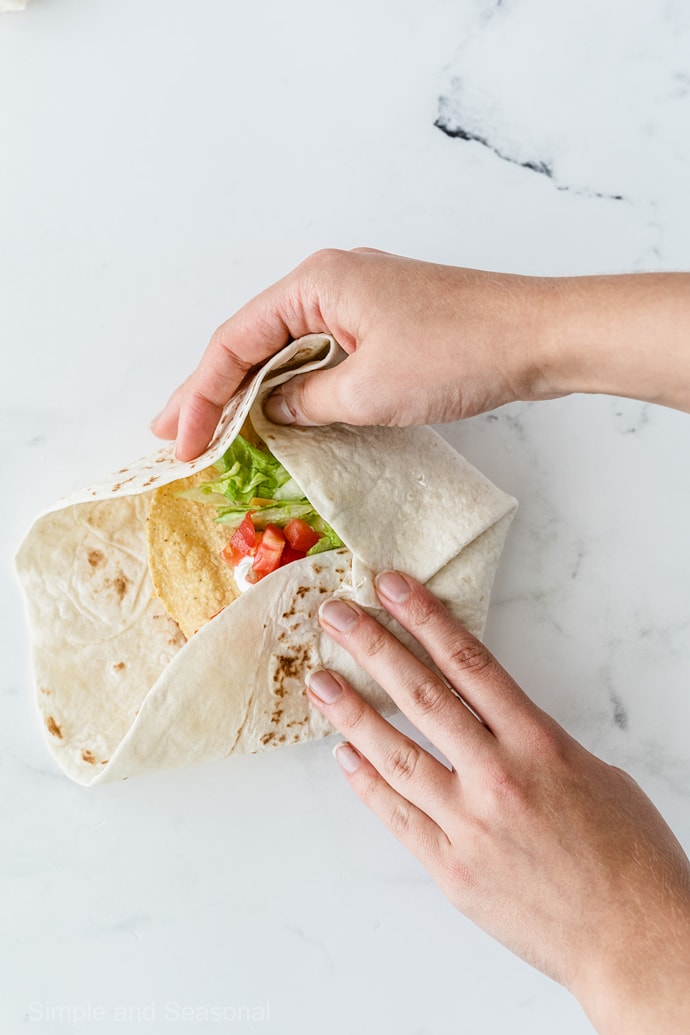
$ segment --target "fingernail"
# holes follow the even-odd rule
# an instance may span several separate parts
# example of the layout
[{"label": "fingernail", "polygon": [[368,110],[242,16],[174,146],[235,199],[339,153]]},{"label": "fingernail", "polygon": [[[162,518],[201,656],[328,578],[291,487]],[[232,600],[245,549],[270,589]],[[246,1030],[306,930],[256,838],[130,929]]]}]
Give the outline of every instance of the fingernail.
[{"label": "fingernail", "polygon": [[396,572],[389,571],[379,574],[376,578],[375,582],[378,593],[396,603],[402,602],[409,597],[412,590],[410,585],[405,578]]},{"label": "fingernail", "polygon": [[322,670],[312,674],[308,681],[309,689],[323,702],[327,704],[333,703],[342,693],[342,686],[328,671]]},{"label": "fingernail", "polygon": [[359,612],[342,600],[330,600],[321,605],[319,613],[322,620],[338,631],[343,632],[349,631],[356,623],[360,618]]},{"label": "fingernail", "polygon": [[162,411],[154,417],[151,421],[150,423],[150,427],[153,427],[163,415],[164,411]]},{"label": "fingernail", "polygon": [[348,742],[336,744],[333,752],[334,756],[340,765],[346,772],[351,773],[355,772],[359,767],[361,763],[361,758]]},{"label": "fingernail", "polygon": [[269,396],[264,406],[264,413],[268,419],[275,423],[283,425],[290,425],[295,423],[296,419],[296,415],[292,412],[280,391],[277,391]]}]

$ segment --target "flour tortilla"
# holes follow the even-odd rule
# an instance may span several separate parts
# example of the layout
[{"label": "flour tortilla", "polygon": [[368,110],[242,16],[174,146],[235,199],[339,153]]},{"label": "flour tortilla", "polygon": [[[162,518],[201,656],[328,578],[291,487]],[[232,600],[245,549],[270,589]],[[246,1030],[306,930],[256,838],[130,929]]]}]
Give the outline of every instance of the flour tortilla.
[{"label": "flour tortilla", "polygon": [[[187,465],[177,461],[169,447],[58,503],[34,522],[18,552],[17,565],[28,603],[39,708],[50,749],[66,774],[86,786],[158,769],[314,739],[332,731],[325,719],[308,704],[303,687],[308,674],[326,666],[344,673],[383,713],[392,711],[392,701],[319,628],[315,615],[322,601],[336,594],[376,609],[373,575],[389,567],[404,570],[427,584],[477,636],[483,631],[495,570],[516,505],[429,428],[283,428],[267,422],[261,406],[267,392],[293,375],[340,362],[345,355],[328,335],[312,335],[291,344],[271,360],[230,400],[208,451]],[[257,432],[344,541],[344,548],[297,561],[264,578],[187,639],[154,593],[147,558],[146,523],[154,490],[204,471],[224,453],[250,413]],[[388,614],[377,609],[377,617],[391,626]]]}]

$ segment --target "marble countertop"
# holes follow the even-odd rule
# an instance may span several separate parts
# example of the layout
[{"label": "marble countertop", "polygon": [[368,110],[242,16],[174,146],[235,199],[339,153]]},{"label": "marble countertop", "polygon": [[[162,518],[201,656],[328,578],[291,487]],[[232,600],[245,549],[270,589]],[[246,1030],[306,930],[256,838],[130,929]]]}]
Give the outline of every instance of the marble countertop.
[{"label": "marble countertop", "polygon": [[[554,274],[685,268],[690,264],[690,11],[666,0],[555,5],[547,0],[420,0],[235,4],[173,0],[32,0],[24,12],[0,17],[0,287],[2,534],[2,721],[0,1016],[3,1031],[171,1031],[432,1035],[586,1033],[590,1026],[569,994],[497,946],[448,905],[423,871],[348,791],[325,742],[84,790],[60,775],[46,753],[33,704],[27,632],[11,557],[31,518],[53,499],[151,449],[148,421],[194,364],[212,329],[244,301],[318,247],[368,245],[439,261],[509,271]],[[575,397],[537,405],[513,405],[442,431],[452,444],[521,503],[497,579],[487,632],[488,643],[533,697],[591,749],[634,773],[690,849],[688,450],[689,418],[630,400]]]}]

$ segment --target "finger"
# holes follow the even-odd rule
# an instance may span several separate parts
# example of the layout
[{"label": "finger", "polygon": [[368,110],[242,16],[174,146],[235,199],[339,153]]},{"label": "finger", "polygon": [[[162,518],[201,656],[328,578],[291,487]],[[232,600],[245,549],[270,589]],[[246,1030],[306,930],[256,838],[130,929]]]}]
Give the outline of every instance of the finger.
[{"label": "finger", "polygon": [[280,350],[291,340],[310,332],[319,332],[325,330],[318,315],[308,318],[299,296],[299,282],[293,273],[258,295],[218,328],[212,337],[197,368],[187,381],[181,402],[176,451],[179,460],[190,460],[199,455],[211,439],[223,409],[250,370]]},{"label": "finger", "polygon": [[[241,383],[252,364],[235,353],[216,332],[205,352],[199,365],[186,383],[181,398],[177,432],[176,455],[181,460],[187,461],[196,457],[208,444],[213,435],[225,405]],[[285,338],[277,348],[285,344]]]},{"label": "finger", "polygon": [[394,635],[354,604],[337,599],[328,601],[320,608],[320,620],[325,631],[349,653],[389,695],[417,728],[442,751],[462,776],[464,766],[481,751],[487,751],[495,740],[444,682],[399,642]]},{"label": "finger", "polygon": [[[311,426],[324,425],[334,422],[342,422],[354,425],[369,424],[368,399],[372,398],[372,393],[357,389],[356,379],[361,353],[354,353],[334,368],[294,377],[270,395],[264,406],[264,414],[276,424]],[[379,400],[377,413],[382,412]]]},{"label": "finger", "polygon": [[337,745],[334,754],[355,793],[373,811],[389,830],[411,853],[415,855],[432,875],[441,868],[443,857],[447,852],[450,842],[443,830],[425,813],[392,788],[365,757],[361,755],[349,743]]},{"label": "finger", "polygon": [[376,582],[379,599],[389,612],[424,648],[444,676],[496,736],[515,730],[517,722],[523,718],[533,718],[538,709],[481,642],[469,632],[428,589],[410,577],[396,572],[386,572],[379,575]]},{"label": "finger", "polygon": [[391,787],[419,808],[445,830],[458,809],[458,778],[445,766],[412,740],[393,727],[338,674],[323,670],[315,673],[310,678],[307,693],[310,699],[329,720],[373,765]]},{"label": "finger", "polygon": [[165,406],[158,416],[152,421],[151,429],[155,435],[161,438],[170,440],[174,439],[177,435],[179,415],[182,399],[185,388],[186,382],[182,384],[173,392]]}]

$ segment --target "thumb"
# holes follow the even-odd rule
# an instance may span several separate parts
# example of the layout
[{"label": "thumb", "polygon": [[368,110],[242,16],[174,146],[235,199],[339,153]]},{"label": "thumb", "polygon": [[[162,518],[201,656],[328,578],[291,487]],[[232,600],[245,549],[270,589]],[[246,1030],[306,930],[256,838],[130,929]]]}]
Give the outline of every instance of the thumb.
[{"label": "thumb", "polygon": [[264,412],[267,418],[278,425],[318,426],[336,422],[363,424],[370,422],[357,404],[355,395],[352,391],[352,374],[355,356],[351,356],[334,368],[297,376],[286,382],[271,393],[264,405]]}]

